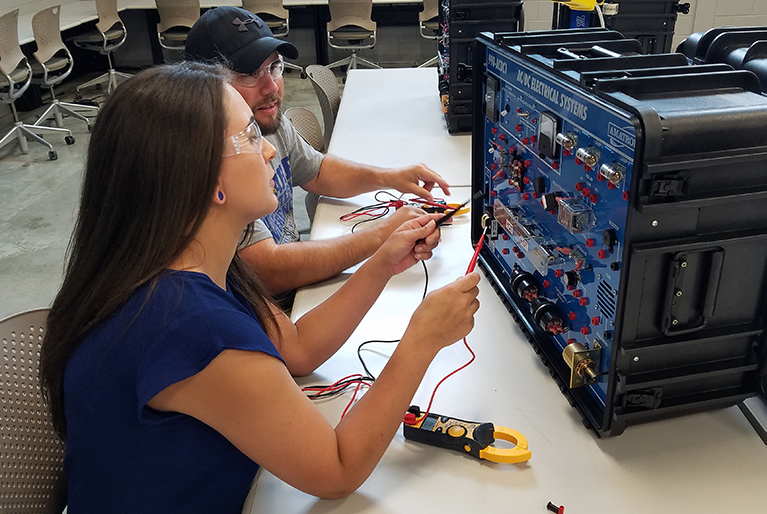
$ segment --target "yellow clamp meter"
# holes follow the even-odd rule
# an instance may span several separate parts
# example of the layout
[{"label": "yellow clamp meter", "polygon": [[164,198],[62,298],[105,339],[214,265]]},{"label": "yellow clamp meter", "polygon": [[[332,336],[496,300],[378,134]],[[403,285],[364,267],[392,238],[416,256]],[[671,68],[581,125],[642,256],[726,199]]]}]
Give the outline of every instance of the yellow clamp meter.
[{"label": "yellow clamp meter", "polygon": [[[514,430],[504,427],[497,427],[488,422],[482,423],[467,421],[431,413],[426,416],[422,417],[417,407],[411,407],[403,425],[403,434],[406,439],[439,447],[455,450],[472,456],[478,459],[502,463],[518,463],[528,461],[531,457],[531,452],[528,448],[527,440],[524,435]],[[497,439],[508,441],[515,445],[513,448],[496,448],[490,445]]]}]

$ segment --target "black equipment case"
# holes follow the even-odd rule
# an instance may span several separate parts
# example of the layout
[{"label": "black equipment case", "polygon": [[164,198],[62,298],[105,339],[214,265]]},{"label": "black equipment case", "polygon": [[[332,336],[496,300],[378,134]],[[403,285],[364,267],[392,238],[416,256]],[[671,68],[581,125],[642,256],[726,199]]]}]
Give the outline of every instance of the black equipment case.
[{"label": "black equipment case", "polygon": [[704,32],[693,34],[687,38],[678,46],[677,51],[686,55],[693,64],[708,64],[723,63],[731,66],[736,69],[747,69],[759,77],[763,93],[767,93],[767,26],[765,27],[730,27],[714,28]]},{"label": "black equipment case", "polygon": [[[679,14],[690,14],[690,3],[681,3],[677,0],[611,0],[604,2],[602,6],[606,28],[617,31],[629,38],[637,39],[642,45],[643,53],[661,53],[670,52],[674,34],[676,21]],[[599,27],[599,20],[597,14],[593,12],[574,11],[564,5],[554,4],[552,29],[559,29]]]},{"label": "black equipment case", "polygon": [[438,72],[439,76],[439,89],[442,100],[446,123],[450,133],[463,133],[471,131],[471,82],[472,50],[474,38],[480,31],[501,31],[508,32],[521,30],[524,21],[523,0],[440,0],[439,16],[441,31],[440,31]]}]

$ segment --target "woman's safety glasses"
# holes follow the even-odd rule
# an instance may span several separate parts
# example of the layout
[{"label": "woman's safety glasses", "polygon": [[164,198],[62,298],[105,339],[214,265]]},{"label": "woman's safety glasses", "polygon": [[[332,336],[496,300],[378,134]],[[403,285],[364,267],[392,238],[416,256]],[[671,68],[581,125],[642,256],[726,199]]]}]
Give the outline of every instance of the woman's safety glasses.
[{"label": "woman's safety glasses", "polygon": [[225,140],[224,157],[236,155],[243,153],[253,153],[260,154],[262,150],[262,135],[259,127],[253,117],[245,130],[237,134],[233,135]]}]

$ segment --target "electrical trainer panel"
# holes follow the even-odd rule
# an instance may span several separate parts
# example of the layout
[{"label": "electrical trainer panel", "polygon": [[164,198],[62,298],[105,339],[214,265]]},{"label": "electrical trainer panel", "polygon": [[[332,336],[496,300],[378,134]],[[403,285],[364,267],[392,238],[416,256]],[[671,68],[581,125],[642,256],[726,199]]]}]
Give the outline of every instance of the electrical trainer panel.
[{"label": "electrical trainer panel", "polygon": [[472,188],[484,193],[472,206],[472,242],[486,229],[488,242],[480,253],[480,264],[562,389],[590,427],[602,435],[619,435],[630,424],[733,404],[756,394],[765,375],[765,322],[767,298],[767,102],[754,75],[722,65],[691,66],[682,54],[642,55],[640,43],[604,29],[497,34],[481,33],[475,42]]}]

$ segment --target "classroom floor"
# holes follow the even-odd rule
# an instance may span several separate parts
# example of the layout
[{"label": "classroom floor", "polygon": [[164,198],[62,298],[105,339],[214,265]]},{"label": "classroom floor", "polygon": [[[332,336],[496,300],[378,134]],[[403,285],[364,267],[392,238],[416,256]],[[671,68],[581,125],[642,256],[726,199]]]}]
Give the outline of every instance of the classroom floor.
[{"label": "classroom floor", "polygon": [[[45,136],[58,153],[58,160],[49,161],[47,147],[29,141],[29,154],[21,154],[16,144],[12,143],[0,149],[0,278],[0,319],[25,310],[49,306],[61,285],[66,249],[75,219],[89,136],[85,123],[77,119],[65,118],[65,127],[71,129],[76,141],[73,145],[64,144],[63,137]],[[311,82],[294,72],[285,74],[285,97],[282,110],[292,107],[304,107],[314,112],[322,124],[322,113]],[[304,192],[297,187],[295,198],[297,224],[300,231],[308,232],[309,222],[304,209]],[[75,87],[93,77],[86,76],[57,88],[57,97],[62,101],[73,101]],[[6,107],[0,120],[0,137],[9,131],[13,122],[10,112]],[[104,102],[105,96],[97,90],[85,90],[83,96],[98,102]],[[22,121],[33,123],[46,107],[21,115]]]}]

